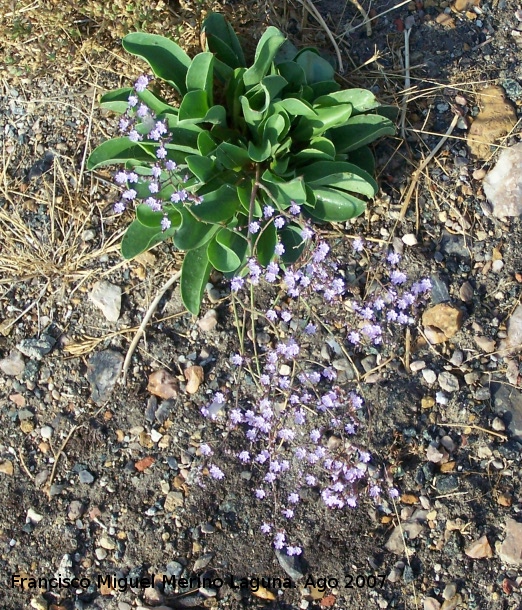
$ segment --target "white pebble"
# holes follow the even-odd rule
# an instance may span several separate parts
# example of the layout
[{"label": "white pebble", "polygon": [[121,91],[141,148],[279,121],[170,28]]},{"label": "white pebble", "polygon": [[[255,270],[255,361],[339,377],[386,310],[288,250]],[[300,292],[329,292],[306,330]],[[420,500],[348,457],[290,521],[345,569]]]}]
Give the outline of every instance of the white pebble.
[{"label": "white pebble", "polygon": [[424,368],[423,370],[422,368],[422,374],[425,380],[428,384],[434,384],[437,378],[436,374],[433,370],[428,368]]},{"label": "white pebble", "polygon": [[410,363],[410,368],[412,372],[417,372],[425,368],[426,364],[425,361],[421,360],[417,360]]},{"label": "white pebble", "polygon": [[40,431],[42,438],[47,439],[47,440],[51,438],[53,434],[54,430],[51,426],[43,426]]},{"label": "white pebble", "polygon": [[416,237],[413,233],[409,233],[411,234],[407,234],[402,237],[402,241],[408,246],[413,246],[417,245],[418,241]]}]

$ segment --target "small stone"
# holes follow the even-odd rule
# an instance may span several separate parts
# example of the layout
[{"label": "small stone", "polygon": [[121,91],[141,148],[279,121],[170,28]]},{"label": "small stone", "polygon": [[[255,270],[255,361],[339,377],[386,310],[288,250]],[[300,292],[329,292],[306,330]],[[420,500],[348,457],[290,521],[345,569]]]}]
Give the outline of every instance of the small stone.
[{"label": "small stone", "polygon": [[206,567],[214,557],[214,553],[206,553],[200,557],[195,561],[193,571],[196,572]]},{"label": "small stone", "polygon": [[35,610],[48,610],[49,606],[47,601],[41,596],[34,598],[32,598],[30,603],[31,607]]},{"label": "small stone", "polygon": [[522,305],[518,305],[508,321],[507,328],[507,341],[509,348],[513,350],[519,350],[522,346]]},{"label": "small stone", "polygon": [[164,508],[165,512],[175,512],[176,508],[183,506],[184,502],[184,497],[182,493],[175,491],[170,491],[167,495],[165,499]]},{"label": "small stone", "polygon": [[186,389],[187,393],[192,394],[196,393],[204,379],[204,369],[200,366],[194,365],[189,367],[184,371],[184,375],[187,380]]},{"label": "small stone", "polygon": [[397,568],[393,568],[388,575],[387,578],[390,582],[394,583],[399,581],[402,575],[402,570],[401,570]]},{"label": "small stone", "polygon": [[410,363],[410,368],[412,372],[417,372],[425,368],[426,364],[425,361],[421,360],[417,360]]},{"label": "small stone", "polygon": [[120,287],[112,284],[104,279],[95,283],[89,295],[89,298],[93,304],[101,310],[105,318],[111,322],[116,322],[120,316],[122,291]]},{"label": "small stone", "polygon": [[206,289],[207,295],[210,301],[210,302],[214,304],[219,302],[221,299],[221,295],[220,291],[216,288],[210,282],[206,284]]},{"label": "small stone", "polygon": [[462,351],[457,349],[453,353],[449,361],[450,363],[451,364],[457,367],[461,366],[464,360],[464,354]]},{"label": "small stone", "polygon": [[443,458],[445,457],[443,453],[438,449],[438,443],[432,442],[427,446],[426,456],[429,461],[436,464],[440,463]]},{"label": "small stone", "polygon": [[286,364],[282,364],[279,369],[279,374],[283,376],[288,376],[291,374],[291,370],[290,366]]},{"label": "small stone", "polygon": [[285,550],[278,550],[276,549],[275,553],[278,561],[280,565],[283,569],[290,577],[293,581],[297,581],[304,577],[304,573],[301,564],[300,556],[293,555],[291,556],[287,554]]},{"label": "small stone", "polygon": [[12,376],[18,376],[22,375],[25,369],[25,362],[23,357],[20,351],[16,349],[10,351],[8,356],[0,360],[0,369],[5,375]]},{"label": "small stone", "polygon": [[402,239],[405,245],[409,246],[413,246],[417,245],[418,241],[416,237],[413,233],[410,233],[403,236]]},{"label": "small stone", "polygon": [[169,399],[177,397],[178,393],[178,383],[175,377],[173,377],[166,369],[158,369],[149,375],[147,389],[150,393],[163,399]]},{"label": "small stone", "polygon": [[503,431],[507,428],[504,422],[501,418],[497,417],[495,417],[492,422],[492,426],[493,430],[498,431]]},{"label": "small stone", "polygon": [[461,286],[459,290],[459,296],[462,301],[468,303],[472,302],[473,298],[474,292],[473,288],[469,281],[465,281]]},{"label": "small stone", "polygon": [[439,384],[442,389],[448,392],[457,392],[459,389],[459,385],[458,378],[454,375],[446,371],[439,374],[438,379]]},{"label": "small stone", "polygon": [[20,428],[24,434],[29,434],[33,432],[35,427],[34,423],[30,420],[23,420],[20,424]]},{"label": "small stone", "polygon": [[487,536],[484,535],[476,541],[467,546],[464,551],[467,556],[473,559],[491,558],[493,556],[493,552],[488,540]]},{"label": "small stone", "polygon": [[426,409],[432,408],[435,404],[435,400],[432,396],[426,396],[421,399],[421,408]]},{"label": "small stone", "polygon": [[436,488],[439,493],[444,494],[449,494],[456,491],[459,487],[457,475],[444,475],[437,478],[436,484]]},{"label": "small stone", "polygon": [[29,358],[33,360],[39,361],[52,350],[56,342],[55,338],[49,335],[44,334],[39,338],[30,338],[22,340],[18,346],[17,346],[20,352]]},{"label": "small stone", "polygon": [[38,514],[34,509],[30,508],[29,508],[27,512],[26,519],[26,523],[38,524],[44,518],[43,515]]},{"label": "small stone", "polygon": [[13,464],[10,460],[6,460],[4,461],[0,461],[0,472],[9,476],[12,476],[14,471]]},{"label": "small stone", "polygon": [[457,593],[452,599],[444,601],[441,607],[441,610],[454,610],[458,607],[457,606],[461,605],[462,599],[461,595]]},{"label": "small stone", "polygon": [[101,536],[99,540],[99,546],[104,549],[108,550],[112,550],[116,549],[116,543],[108,534],[104,532]]},{"label": "small stone", "polygon": [[202,331],[207,332],[212,331],[216,327],[218,322],[217,313],[215,309],[209,309],[205,314],[197,323],[199,327]]},{"label": "small stone", "polygon": [[74,521],[78,520],[83,515],[85,511],[85,507],[82,502],[78,500],[73,500],[69,505],[67,515],[69,520]]},{"label": "small stone", "polygon": [[426,597],[423,604],[423,610],[440,610],[441,606],[440,602],[435,598],[431,597]]},{"label": "small stone", "polygon": [[155,461],[154,457],[148,456],[138,461],[134,464],[135,468],[140,472],[142,472],[149,468]]},{"label": "small stone", "polygon": [[422,374],[426,382],[431,385],[435,383],[437,379],[436,373],[431,369],[427,368],[423,368],[425,369],[422,369]]},{"label": "small stone", "polygon": [[418,519],[413,519],[404,522],[400,525],[395,526],[395,527],[384,546],[388,551],[398,555],[404,555],[404,537],[406,540],[414,540],[424,531],[425,527]]},{"label": "small stone", "polygon": [[205,534],[210,534],[214,533],[216,528],[210,523],[206,523],[201,526],[201,532]]},{"label": "small stone", "polygon": [[452,438],[448,435],[444,435],[440,440],[440,444],[450,453],[454,452],[456,448],[456,445]]},{"label": "small stone", "polygon": [[84,470],[80,471],[78,476],[79,476],[80,483],[89,485],[93,483],[94,481],[94,476],[87,470]]},{"label": "small stone", "polygon": [[500,153],[496,165],[488,173],[483,181],[484,192],[492,207],[492,213],[495,217],[500,218],[515,216],[520,216],[522,212],[522,141],[510,147],[505,149]]},{"label": "small stone", "polygon": [[504,267],[504,263],[502,260],[498,260],[498,259],[492,262],[491,270],[495,273],[499,273],[502,269]]},{"label": "small stone", "polygon": [[108,555],[107,551],[104,548],[98,547],[95,550],[95,555],[98,560],[104,560]]},{"label": "small stone", "polygon": [[94,354],[89,358],[86,377],[91,387],[91,399],[98,405],[102,405],[109,400],[122,369],[124,358],[120,353],[109,349]]},{"label": "small stone", "polygon": [[497,502],[500,506],[508,507],[512,506],[513,500],[513,496],[509,493],[505,492],[498,495]]},{"label": "small stone", "polygon": [[520,523],[511,518],[506,518],[506,529],[505,538],[498,551],[498,555],[501,561],[509,565],[520,566],[522,565],[522,523]]},{"label": "small stone", "polygon": [[424,311],[422,318],[422,322],[424,327],[433,329],[436,333],[431,336],[438,336],[437,344],[453,337],[461,328],[463,321],[463,312],[450,304],[444,303],[440,303]]},{"label": "small stone", "polygon": [[52,436],[54,431],[52,427],[50,426],[45,426],[41,428],[40,433],[42,437],[43,438],[49,440]]},{"label": "small stone", "polygon": [[483,336],[479,336],[474,338],[475,342],[480,349],[487,353],[490,353],[496,350],[496,343],[493,339]]},{"label": "small stone", "polygon": [[445,600],[449,600],[453,598],[456,595],[457,591],[457,587],[456,583],[452,582],[449,582],[445,587],[443,591],[442,595]]}]

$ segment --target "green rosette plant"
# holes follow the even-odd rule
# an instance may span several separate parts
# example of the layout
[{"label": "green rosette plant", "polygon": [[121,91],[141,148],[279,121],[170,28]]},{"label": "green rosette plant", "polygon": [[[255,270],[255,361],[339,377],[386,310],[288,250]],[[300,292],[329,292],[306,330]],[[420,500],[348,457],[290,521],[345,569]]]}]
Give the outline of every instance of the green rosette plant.
[{"label": "green rosette plant", "polygon": [[174,90],[180,103],[172,105],[148,87],[151,77],[141,76],[132,88],[123,88],[103,95],[101,105],[122,114],[119,125],[123,135],[104,142],[93,151],[88,160],[89,170],[116,163],[125,167],[115,175],[123,196],[114,209],[121,212],[132,202],[137,218],[130,224],[122,242],[122,255],[129,259],[169,238],[185,255],[182,267],[180,293],[188,310],[197,315],[211,268],[215,268],[230,277],[240,275],[252,257],[265,267],[278,256],[281,264],[293,264],[303,253],[312,223],[346,221],[363,213],[366,203],[377,193],[373,156],[368,145],[383,136],[394,134],[394,108],[381,105],[370,91],[358,88],[343,90],[334,78],[334,68],[314,48],[296,49],[276,27],[269,27],[259,41],[252,66],[247,66],[243,50],[232,28],[221,14],[211,13],[202,24],[207,50],[191,59],[176,43],[165,37],[141,32],[131,33],[122,40],[125,50],[147,61],[155,78]]}]

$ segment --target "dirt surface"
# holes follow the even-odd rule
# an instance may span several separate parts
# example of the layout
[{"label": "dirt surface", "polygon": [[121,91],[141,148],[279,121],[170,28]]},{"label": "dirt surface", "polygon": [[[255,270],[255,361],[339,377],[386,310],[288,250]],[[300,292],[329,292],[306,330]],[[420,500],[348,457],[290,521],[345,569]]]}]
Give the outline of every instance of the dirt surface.
[{"label": "dirt surface", "polygon": [[[199,320],[184,312],[176,286],[165,294],[132,359],[126,382],[104,392],[102,385],[118,375],[130,343],[159,287],[178,269],[181,257],[169,243],[132,262],[121,260],[118,243],[128,220],[111,213],[117,194],[109,171],[85,172],[85,154],[116,131],[116,118],[96,107],[99,93],[135,79],[141,68],[121,52],[118,36],[138,25],[157,32],[159,20],[195,47],[201,6],[157,4],[146,18],[105,19],[94,3],[83,3],[53,20],[53,4],[44,6],[45,20],[28,7],[9,6],[0,45],[3,55],[0,107],[2,154],[0,289],[0,423],[0,607],[7,610],[158,607],[279,608],[513,609],[522,607],[520,561],[506,561],[506,527],[520,512],[522,413],[518,356],[502,349],[510,317],[520,301],[522,227],[519,218],[499,220],[492,216],[480,183],[503,147],[519,142],[519,125],[495,141],[482,159],[471,156],[466,139],[469,126],[481,109],[477,94],[485,85],[501,85],[520,120],[522,92],[518,6],[514,1],[472,2],[460,12],[435,0],[402,5],[381,16],[398,2],[372,2],[370,37],[356,6],[327,0],[316,5],[339,45],[347,84],[371,88],[383,101],[406,107],[397,135],[375,146],[381,192],[364,216],[345,226],[321,229],[347,290],[329,306],[316,295],[308,303],[322,331],[304,343],[299,366],[325,368],[347,353],[350,361],[333,382],[323,379],[319,391],[334,389],[347,407],[351,390],[364,398],[364,407],[354,414],[358,432],[349,443],[372,454],[365,474],[383,487],[398,488],[399,498],[374,501],[362,490],[357,508],[329,509],[313,487],[301,495],[295,518],[286,522],[279,514],[287,489],[282,486],[270,501],[258,501],[252,491],[261,484],[262,469],[237,461],[237,453],[252,448],[241,427],[229,425],[228,412],[235,405],[247,409],[255,393],[254,376],[231,365],[230,356],[241,351],[228,283],[215,274]],[[432,292],[417,304],[411,326],[387,325],[382,347],[353,346],[347,334],[358,325],[352,304],[374,298],[377,285],[389,286],[390,267],[385,258],[391,250],[399,253],[408,284],[430,277]],[[331,58],[336,55],[322,26],[297,5],[253,7],[250,12],[234,3],[222,8],[254,40],[269,21],[283,28],[296,44],[314,43]],[[108,321],[89,297],[95,283],[105,279],[122,291],[121,310],[116,321]],[[302,547],[302,554],[281,566],[270,537],[259,530],[267,520],[287,532],[288,542]],[[445,303],[459,322],[440,321],[444,341],[429,345],[424,312]],[[151,372],[166,368],[175,379],[172,399],[157,398],[146,388]],[[258,350],[291,335],[291,324],[275,328],[257,320]],[[83,578],[78,587],[21,587],[22,578],[49,579],[59,573],[64,578]],[[226,410],[214,422],[200,413],[219,391],[227,397]],[[187,393],[184,371],[193,364],[203,368],[204,380],[195,394]],[[334,437],[325,414],[307,422],[306,434],[322,425],[324,445]],[[263,286],[256,297],[260,311],[273,304],[275,289]],[[455,115],[459,118],[440,150],[421,172],[417,170],[446,133]],[[198,323],[210,309],[216,310],[218,325],[205,332]],[[405,94],[405,30],[409,30],[410,87]],[[285,298],[279,304],[300,320],[302,307]],[[298,459],[290,464],[297,488],[304,473]],[[210,476],[211,464],[224,471],[223,481]],[[212,460],[201,452],[202,443],[213,449]],[[255,578],[273,579],[258,589]],[[514,556],[522,543],[513,534]],[[359,236],[364,242],[361,252],[353,245]]]}]

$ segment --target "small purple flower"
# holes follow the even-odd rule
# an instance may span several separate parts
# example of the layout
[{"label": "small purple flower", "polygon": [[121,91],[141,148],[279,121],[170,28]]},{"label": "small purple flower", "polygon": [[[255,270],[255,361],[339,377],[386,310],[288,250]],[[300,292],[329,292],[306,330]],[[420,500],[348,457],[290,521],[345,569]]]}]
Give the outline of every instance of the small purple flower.
[{"label": "small purple flower", "polygon": [[136,190],[132,189],[127,189],[129,190],[124,191],[121,198],[129,200],[133,200],[136,198],[137,194]]},{"label": "small purple flower", "polygon": [[277,550],[281,550],[283,548],[285,541],[285,535],[283,532],[279,532],[275,535],[274,540],[274,546]]},{"label": "small purple flower", "polygon": [[370,497],[375,498],[376,498],[380,495],[382,491],[379,485],[374,485],[370,487],[369,492]]},{"label": "small purple flower", "polygon": [[269,375],[265,374],[262,374],[259,379],[260,383],[265,386],[266,386],[270,385],[271,381]]},{"label": "small purple flower", "polygon": [[120,202],[115,203],[113,207],[114,212],[118,214],[124,212],[126,208],[126,203],[122,201],[118,201]]},{"label": "small purple flower", "polygon": [[135,107],[138,104],[139,100],[137,96],[135,95],[130,95],[128,98],[128,106],[131,108]]},{"label": "small purple flower", "polygon": [[319,440],[321,435],[319,430],[315,429],[310,432],[310,439],[313,441],[311,442],[317,443]]},{"label": "small purple flower", "polygon": [[145,75],[141,75],[137,80],[134,85],[135,91],[140,92],[144,91],[147,87],[149,83],[149,78]]},{"label": "small purple flower", "polygon": [[360,343],[361,339],[360,333],[356,331],[351,331],[348,335],[348,339],[351,343],[355,345]]},{"label": "small purple flower", "polygon": [[292,319],[292,315],[289,311],[285,310],[281,312],[281,318],[284,322],[288,322]]},{"label": "small purple flower", "polygon": [[245,451],[242,451],[238,454],[238,458],[241,462],[246,463],[247,463],[251,460],[250,455],[248,452],[249,451],[243,450]]},{"label": "small purple flower", "polygon": [[310,486],[315,486],[317,482],[317,480],[315,476],[309,474],[305,476],[305,482]]},{"label": "small purple flower", "polygon": [[312,323],[308,323],[305,328],[304,331],[307,335],[313,335],[315,334],[317,330],[317,326],[316,325]]},{"label": "small purple flower", "polygon": [[289,210],[292,215],[296,215],[300,214],[301,210],[301,208],[299,205],[292,201],[292,205],[290,206]]},{"label": "small purple flower", "polygon": [[161,211],[162,207],[160,202],[153,197],[149,197],[145,200],[145,204],[150,207],[153,211]]},{"label": "small purple flower", "polygon": [[285,219],[282,217],[280,216],[274,219],[274,225],[277,229],[281,229],[285,224]]},{"label": "small purple flower", "polygon": [[138,175],[134,172],[130,172],[127,177],[128,182],[131,183],[137,183],[139,179]]},{"label": "small purple flower", "polygon": [[156,157],[159,159],[164,159],[167,155],[167,150],[162,146],[161,146],[157,149],[156,153]]},{"label": "small purple flower", "polygon": [[288,519],[292,519],[294,516],[294,510],[290,508],[286,508],[288,509],[284,509],[281,511],[284,516]]},{"label": "small purple flower", "polygon": [[273,483],[276,479],[276,474],[272,473],[274,472],[269,472],[265,475],[264,480],[265,482],[269,483]]},{"label": "small purple flower", "polygon": [[165,168],[169,171],[173,171],[177,168],[177,164],[173,161],[172,160],[168,160],[165,164]]},{"label": "small purple flower", "polygon": [[267,219],[272,217],[275,212],[275,210],[272,206],[268,205],[265,205],[263,209],[263,217]]},{"label": "small purple flower", "polygon": [[388,490],[388,494],[390,498],[395,499],[399,497],[399,491],[395,488],[389,488]]},{"label": "small purple flower", "polygon": [[170,220],[167,216],[164,216],[161,221],[161,225],[162,231],[164,231],[168,230],[171,226],[172,224]]},{"label": "small purple flower", "polygon": [[298,546],[287,546],[287,547],[286,551],[288,556],[297,556],[302,554],[302,548]]},{"label": "small purple flower", "polygon": [[261,532],[265,534],[266,534],[270,533],[272,528],[271,525],[265,522],[260,527]]},{"label": "small purple flower", "polygon": [[128,176],[127,178],[127,173],[123,171],[120,171],[115,174],[114,178],[116,183],[120,184],[124,184],[127,182]]},{"label": "small purple flower", "polygon": [[356,252],[360,252],[364,249],[364,245],[362,239],[358,237],[354,239],[352,243],[352,247]]},{"label": "small purple flower", "polygon": [[265,498],[267,494],[266,495],[266,491],[263,489],[259,488],[254,491],[254,493],[255,497],[260,500]]},{"label": "small purple flower", "polygon": [[293,440],[295,436],[295,432],[289,429],[285,428],[282,428],[278,433],[278,437],[282,439],[284,441],[291,441]]},{"label": "small purple flower", "polygon": [[276,311],[272,309],[268,309],[270,310],[267,310],[265,315],[268,320],[272,322],[276,321],[278,317]]},{"label": "small purple flower", "polygon": [[205,456],[210,456],[214,453],[213,452],[209,445],[205,443],[203,443],[199,447],[201,455]]},{"label": "small purple flower", "polygon": [[130,141],[135,142],[141,141],[142,137],[137,131],[133,129],[133,130],[130,131],[128,136]]},{"label": "small purple flower", "polygon": [[232,355],[231,360],[232,364],[236,366],[240,366],[242,365],[244,360],[242,356],[241,355],[236,353]]},{"label": "small purple flower", "polygon": [[312,238],[314,234],[312,230],[307,227],[305,227],[301,230],[300,234],[302,239],[306,241]]},{"label": "small purple flower", "polygon": [[371,457],[369,452],[365,451],[359,451],[359,457],[360,461],[364,463],[368,463],[370,461]]},{"label": "small purple flower", "polygon": [[350,400],[352,405],[355,409],[359,409],[362,408],[363,404],[363,399],[358,395],[354,392],[350,392],[349,397]]},{"label": "small purple flower", "polygon": [[231,279],[231,288],[232,292],[237,292],[243,287],[244,283],[244,278],[236,276]]},{"label": "small purple flower", "polygon": [[121,117],[119,121],[119,128],[121,132],[125,132],[128,128],[130,124],[130,120],[125,117]]},{"label": "small purple flower", "polygon": [[143,118],[147,116],[149,112],[149,108],[144,104],[140,104],[136,112],[136,114],[139,118]]},{"label": "small purple flower", "polygon": [[300,499],[299,495],[296,493],[294,492],[289,494],[288,499],[289,504],[295,504],[299,503]]},{"label": "small purple flower", "polygon": [[212,465],[209,469],[209,473],[211,477],[217,480],[222,480],[225,476],[222,470],[217,467],[218,466]]},{"label": "small purple flower", "polygon": [[159,186],[157,182],[150,182],[148,187],[150,192],[154,194],[159,192]]},{"label": "small purple flower", "polygon": [[407,281],[407,277],[405,273],[402,272],[397,270],[393,270],[390,274],[390,281],[395,285],[399,285],[404,283]]},{"label": "small purple flower", "polygon": [[397,253],[393,251],[388,254],[388,255],[386,259],[388,263],[392,265],[396,265],[400,262],[401,258],[400,254]]},{"label": "small purple flower", "polygon": [[283,244],[280,242],[278,243],[277,243],[274,249],[274,253],[279,256],[280,256],[285,253],[285,248]]},{"label": "small purple flower", "polygon": [[243,416],[240,410],[238,409],[232,409],[230,412],[229,417],[230,421],[235,425],[236,425],[243,422]]},{"label": "small purple flower", "polygon": [[255,221],[254,221],[249,224],[249,233],[254,234],[258,233],[260,229],[260,225],[259,222]]}]

